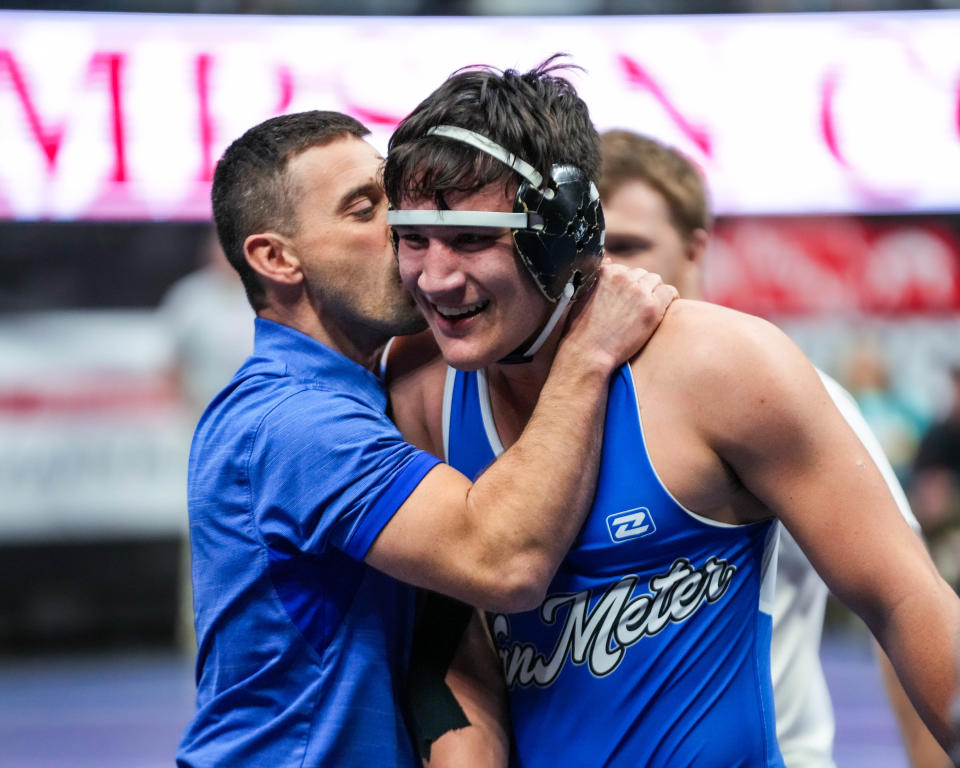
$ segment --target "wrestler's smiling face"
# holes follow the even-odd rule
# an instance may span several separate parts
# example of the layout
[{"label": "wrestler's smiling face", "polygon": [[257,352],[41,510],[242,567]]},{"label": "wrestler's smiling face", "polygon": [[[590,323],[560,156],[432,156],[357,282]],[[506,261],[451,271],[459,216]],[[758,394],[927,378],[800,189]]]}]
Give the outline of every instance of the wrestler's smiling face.
[{"label": "wrestler's smiling face", "polygon": [[[399,268],[404,285],[416,301],[433,331],[444,357],[449,364],[463,370],[477,369],[495,362],[513,351],[544,324],[549,313],[549,305],[516,255],[511,230],[503,228],[457,226],[397,226]],[[470,194],[448,194],[444,199],[451,210],[509,212],[513,210],[513,192],[498,181]],[[434,200],[404,199],[400,207],[404,209],[432,210],[436,208]]]}]

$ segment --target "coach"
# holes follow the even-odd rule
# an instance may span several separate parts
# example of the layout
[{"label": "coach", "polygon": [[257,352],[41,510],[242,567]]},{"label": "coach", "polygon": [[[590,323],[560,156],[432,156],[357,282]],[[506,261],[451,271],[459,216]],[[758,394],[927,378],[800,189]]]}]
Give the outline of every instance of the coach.
[{"label": "coach", "polygon": [[[475,483],[402,439],[385,412],[386,394],[372,369],[386,340],[425,327],[420,314],[401,285],[386,222],[387,203],[379,182],[381,158],[363,138],[368,131],[352,118],[333,112],[310,112],[273,118],[251,129],[228,148],[216,169],[213,186],[214,219],[226,256],[240,274],[256,315],[254,352],[200,418],[190,453],[188,492],[198,654],[196,712],[180,744],[178,766],[196,768],[211,766],[413,766],[416,760],[396,698],[410,642],[415,584],[494,610],[519,610],[536,606],[580,525],[594,490],[609,375],[645,342],[676,293],[649,273],[609,266],[565,336],[534,415],[519,441]],[[449,319],[467,325],[469,312]]]}]

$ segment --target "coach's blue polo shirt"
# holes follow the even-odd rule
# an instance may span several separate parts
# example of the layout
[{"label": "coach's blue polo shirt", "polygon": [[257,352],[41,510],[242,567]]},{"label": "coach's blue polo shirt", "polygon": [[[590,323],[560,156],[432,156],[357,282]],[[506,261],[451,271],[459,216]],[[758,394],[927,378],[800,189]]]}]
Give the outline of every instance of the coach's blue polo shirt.
[{"label": "coach's blue polo shirt", "polygon": [[257,318],[254,353],[201,417],[190,452],[188,494],[198,648],[196,712],[181,742],[177,765],[191,768],[315,766],[414,766],[414,752],[396,701],[408,655],[413,611],[413,589],[362,563],[374,539],[437,459],[406,444],[385,414],[386,395],[378,379],[361,366],[295,329]]}]

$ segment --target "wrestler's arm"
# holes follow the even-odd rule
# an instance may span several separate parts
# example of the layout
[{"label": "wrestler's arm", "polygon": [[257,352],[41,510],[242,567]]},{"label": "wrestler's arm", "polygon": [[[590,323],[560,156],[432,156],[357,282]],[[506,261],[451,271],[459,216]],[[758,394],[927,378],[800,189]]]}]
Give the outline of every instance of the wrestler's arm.
[{"label": "wrestler's arm", "polygon": [[[520,438],[474,483],[446,465],[435,466],[417,485],[381,531],[365,557],[367,563],[403,581],[440,592],[485,609],[515,611],[537,606],[586,514],[595,487],[610,373],[646,343],[676,292],[652,274],[604,264],[599,282],[563,337],[535,409]],[[440,409],[440,400],[423,406]]]},{"label": "wrestler's arm", "polygon": [[[890,705],[900,730],[910,763],[915,768],[943,768],[951,764],[949,758],[917,714],[882,648],[875,644],[874,652]],[[876,436],[864,417],[852,395],[830,377],[820,371],[820,378],[844,419],[864,445],[879,470],[901,514],[916,535],[920,537],[920,526],[910,507],[910,502]]]},{"label": "wrestler's arm", "polygon": [[[948,756],[942,749],[916,712],[883,650],[875,643],[875,654],[889,702],[898,724],[910,764],[915,768],[945,768],[951,764]],[[879,442],[863,416],[853,397],[834,380],[820,372],[825,387],[846,421],[861,440],[880,471],[882,476],[902,515],[916,535],[920,537],[920,528],[911,510],[905,493],[894,471]]]},{"label": "wrestler's arm", "polygon": [[459,768],[464,765],[473,768],[505,768],[509,760],[510,746],[510,730],[507,694],[498,659],[480,613],[475,611],[445,678],[445,682],[458,701],[470,725],[461,729],[448,731],[432,743],[429,760],[424,763],[430,768]]},{"label": "wrestler's arm", "polygon": [[[719,320],[712,318],[709,332],[716,343],[709,364],[710,387],[700,389],[704,407],[697,409],[698,425],[708,444],[729,465],[749,490],[782,520],[833,593],[862,617],[888,655],[918,712],[941,744],[948,750],[954,739],[950,721],[950,706],[957,683],[955,661],[960,633],[960,601],[936,570],[920,540],[910,531],[873,459],[833,405],[816,372],[799,350],[773,325],[735,312]],[[695,320],[687,335],[707,330]]]},{"label": "wrestler's arm", "polygon": [[[428,768],[506,768],[509,759],[510,729],[506,689],[490,637],[484,626],[481,611],[474,610],[443,680],[457,701],[469,725],[447,731],[427,745],[423,742],[432,738],[432,733],[422,733],[415,716],[414,728],[419,748],[430,753],[424,764]],[[391,416],[407,441],[440,457],[443,453],[441,409],[427,405],[441,403],[447,368],[429,331],[416,336],[398,338],[393,342],[388,370],[388,379],[391,396]],[[415,698],[426,694],[414,688],[410,693]]]},{"label": "wrestler's arm", "polygon": [[948,756],[923,722],[911,703],[890,662],[881,648],[876,647],[875,652],[886,692],[898,724],[910,765],[914,768],[947,768],[953,764]]}]

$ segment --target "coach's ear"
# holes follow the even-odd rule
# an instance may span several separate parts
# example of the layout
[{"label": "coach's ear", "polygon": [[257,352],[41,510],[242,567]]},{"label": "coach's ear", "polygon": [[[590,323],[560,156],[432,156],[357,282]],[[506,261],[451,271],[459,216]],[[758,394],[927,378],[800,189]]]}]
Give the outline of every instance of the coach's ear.
[{"label": "coach's ear", "polygon": [[290,241],[281,235],[271,232],[249,235],[244,242],[244,252],[247,262],[254,271],[266,280],[283,285],[296,285],[302,282],[303,276],[299,259]]}]

